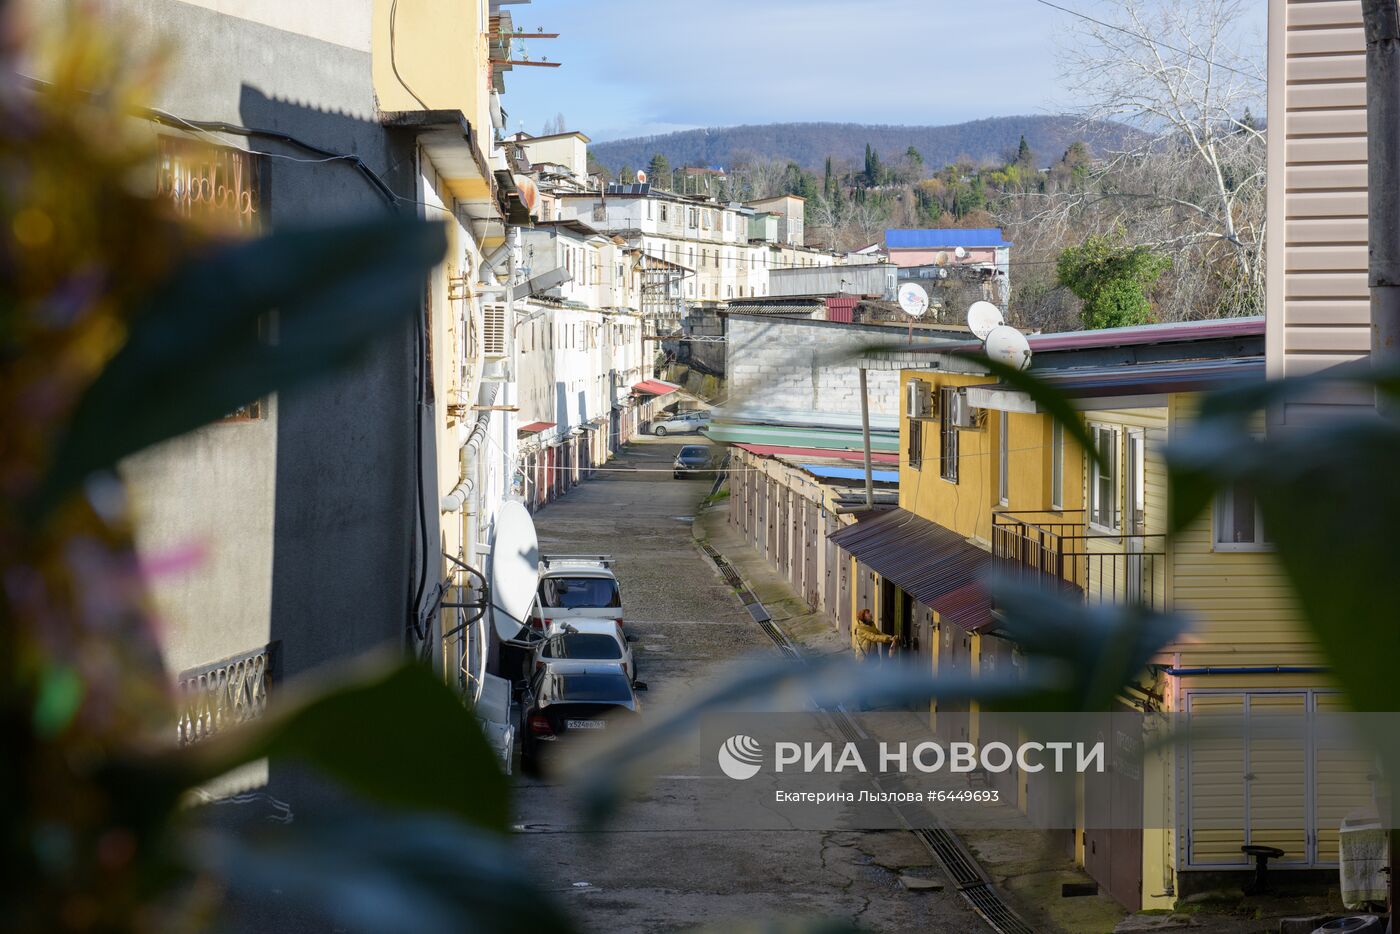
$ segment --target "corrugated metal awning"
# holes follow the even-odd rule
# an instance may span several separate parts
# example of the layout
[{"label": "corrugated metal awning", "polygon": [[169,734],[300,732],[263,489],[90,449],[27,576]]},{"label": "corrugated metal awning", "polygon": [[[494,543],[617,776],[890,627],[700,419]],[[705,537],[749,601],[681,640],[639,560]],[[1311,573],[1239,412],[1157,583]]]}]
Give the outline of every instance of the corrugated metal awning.
[{"label": "corrugated metal awning", "polygon": [[971,631],[988,627],[993,624],[990,599],[982,584],[982,577],[990,568],[993,559],[989,553],[971,544],[960,535],[901,508],[881,513],[840,530],[830,537],[831,541],[920,602],[938,612],[941,619]]},{"label": "corrugated metal awning", "polygon": [[521,426],[517,430],[519,434],[527,434],[538,433],[551,428],[555,427],[555,423],[542,421],[537,421]]},{"label": "corrugated metal awning", "polygon": [[665,395],[679,390],[681,386],[656,379],[647,379],[634,384],[631,388],[634,392],[640,392],[656,396]]}]

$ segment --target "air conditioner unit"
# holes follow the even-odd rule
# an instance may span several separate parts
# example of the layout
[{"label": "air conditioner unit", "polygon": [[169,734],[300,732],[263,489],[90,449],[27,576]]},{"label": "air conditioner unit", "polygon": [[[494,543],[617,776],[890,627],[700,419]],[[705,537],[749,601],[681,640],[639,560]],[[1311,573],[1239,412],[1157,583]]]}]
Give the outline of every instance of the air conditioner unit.
[{"label": "air conditioner unit", "polygon": [[960,429],[974,429],[979,427],[977,416],[977,411],[969,402],[965,393],[960,392],[952,397],[952,404],[948,419],[952,425]]},{"label": "air conditioner unit", "polygon": [[481,352],[483,358],[501,358],[507,355],[508,340],[505,306],[498,304],[485,304],[482,311]]},{"label": "air conditioner unit", "polygon": [[936,413],[932,395],[929,384],[922,380],[910,380],[906,385],[906,412],[908,417],[914,419],[925,419],[935,417]]}]

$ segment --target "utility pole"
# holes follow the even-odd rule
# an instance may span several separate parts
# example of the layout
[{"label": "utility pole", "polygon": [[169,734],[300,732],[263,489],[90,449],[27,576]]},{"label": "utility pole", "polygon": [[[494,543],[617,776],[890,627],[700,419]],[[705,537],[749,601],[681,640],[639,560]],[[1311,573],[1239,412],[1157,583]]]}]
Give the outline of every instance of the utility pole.
[{"label": "utility pole", "polygon": [[1366,45],[1368,157],[1368,234],[1372,364],[1386,371],[1400,370],[1400,11],[1395,0],[1362,0]]},{"label": "utility pole", "polygon": [[858,367],[861,418],[863,445],[866,511],[872,511],[874,507],[872,458],[867,383],[867,372],[864,366]]}]

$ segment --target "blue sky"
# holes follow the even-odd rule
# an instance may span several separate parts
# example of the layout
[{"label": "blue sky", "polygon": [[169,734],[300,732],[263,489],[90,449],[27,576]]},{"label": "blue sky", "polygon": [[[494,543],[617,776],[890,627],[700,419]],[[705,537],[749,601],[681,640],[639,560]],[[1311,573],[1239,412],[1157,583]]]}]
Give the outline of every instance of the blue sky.
[{"label": "blue sky", "polygon": [[[561,33],[560,39],[531,41],[530,55],[564,63],[559,69],[517,68],[508,76],[505,103],[512,128],[538,133],[546,120],[563,112],[570,129],[581,129],[597,141],[707,126],[816,120],[938,125],[986,116],[1061,112],[1066,102],[1056,64],[1056,40],[1072,17],[1030,0],[536,0],[510,8],[518,27]],[[1062,5],[1091,15],[1104,11],[1103,0],[1056,0]],[[1265,0],[1247,0],[1257,11],[1257,33],[1262,37]]]}]

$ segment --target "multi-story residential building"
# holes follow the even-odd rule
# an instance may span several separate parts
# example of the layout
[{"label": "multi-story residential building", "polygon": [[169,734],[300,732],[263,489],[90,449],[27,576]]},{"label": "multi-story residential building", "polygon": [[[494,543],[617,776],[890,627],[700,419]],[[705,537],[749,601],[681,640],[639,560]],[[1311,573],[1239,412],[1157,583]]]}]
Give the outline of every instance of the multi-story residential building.
[{"label": "multi-story residential building", "polygon": [[[1090,603],[1135,603],[1188,616],[1192,628],[1163,649],[1120,700],[1124,710],[1258,717],[1334,709],[1341,699],[1322,666],[1248,492],[1232,489],[1186,531],[1168,540],[1164,445],[1189,428],[1201,392],[1264,379],[1264,320],[1253,318],[1030,337],[1040,377],[1072,398],[1095,444],[1097,463],[1029,397],[974,369],[953,373],[943,362],[906,369],[901,377],[899,509],[869,517],[830,536],[852,559],[850,597],[872,610],[880,627],[926,657],[935,672],[955,675],[1016,671],[1018,649],[1005,635],[978,575],[993,569]],[[1217,872],[1251,870],[1244,844],[1277,846],[1276,869],[1336,871],[1340,821],[1372,793],[1350,754],[1307,741],[1287,751],[1245,742],[1226,747],[1164,746],[1136,767],[1082,777],[1083,811],[1062,843],[1115,898],[1129,907],[1164,907],[1212,883]],[[936,730],[977,742],[1008,739],[971,706],[939,703],[931,716]],[[1034,816],[1046,807],[1044,778],[1015,770],[989,779]]]}]

